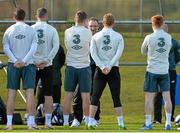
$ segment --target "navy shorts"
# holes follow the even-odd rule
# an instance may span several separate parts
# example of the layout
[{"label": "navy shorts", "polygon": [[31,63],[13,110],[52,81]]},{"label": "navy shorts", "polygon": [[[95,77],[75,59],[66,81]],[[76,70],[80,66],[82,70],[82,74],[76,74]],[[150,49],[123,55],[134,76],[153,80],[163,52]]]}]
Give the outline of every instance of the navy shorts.
[{"label": "navy shorts", "polygon": [[170,89],[170,81],[169,74],[155,74],[148,72],[146,72],[145,76],[144,87],[144,91],[147,92],[153,92],[151,93],[155,92],[154,93],[158,92],[169,91]]},{"label": "navy shorts", "polygon": [[36,68],[35,65],[31,64],[29,64],[29,65],[22,68],[18,68],[14,67],[14,63],[8,63],[7,72],[7,88],[12,89],[16,89],[14,90],[20,89],[20,85],[21,81],[22,78],[22,83],[23,89],[34,89],[35,87],[36,72]]},{"label": "navy shorts", "polygon": [[79,86],[80,92],[90,92],[91,86],[91,69],[90,67],[82,68],[75,68],[71,66],[67,66],[65,70],[65,79],[64,83],[65,91],[72,92],[74,92],[77,86],[78,84]]}]

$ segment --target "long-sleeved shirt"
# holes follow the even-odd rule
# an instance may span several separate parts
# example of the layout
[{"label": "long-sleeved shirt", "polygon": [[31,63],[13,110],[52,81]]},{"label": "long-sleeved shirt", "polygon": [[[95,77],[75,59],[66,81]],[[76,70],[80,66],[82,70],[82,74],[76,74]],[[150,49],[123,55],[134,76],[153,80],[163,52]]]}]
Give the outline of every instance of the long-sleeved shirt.
[{"label": "long-sleeved shirt", "polygon": [[33,63],[32,57],[35,52],[37,48],[37,36],[35,30],[31,27],[23,22],[15,22],[17,23],[13,25],[8,28],[5,32],[3,38],[3,47],[4,51],[7,55],[9,58],[8,62],[10,62],[14,63],[18,60],[19,60],[23,61],[26,65],[30,64],[34,64]]},{"label": "long-sleeved shirt", "polygon": [[53,27],[45,22],[41,21],[39,21],[35,24],[31,26],[36,30],[38,38],[38,45],[37,50],[33,57],[34,62],[37,63],[41,63],[42,61],[46,61],[49,63],[45,66],[49,66],[52,65],[52,62],[54,58],[58,51],[59,47],[59,38],[57,30]]},{"label": "long-sleeved shirt", "polygon": [[169,70],[175,70],[176,68],[176,63],[179,63],[175,61],[178,59],[177,58],[177,53],[179,56],[180,52],[180,48],[179,44],[176,40],[172,38],[172,47],[169,54]]},{"label": "long-sleeved shirt", "polygon": [[72,26],[72,27],[66,30],[65,33],[65,40],[64,40],[66,48],[67,48],[67,52],[66,59],[67,66],[72,66],[76,68],[84,68],[89,66],[90,64],[90,43],[92,35],[92,32],[88,29],[83,26]]},{"label": "long-sleeved shirt", "polygon": [[145,55],[147,55],[147,71],[156,74],[166,74],[168,73],[169,65],[169,60],[168,62],[169,54],[170,50],[172,46],[171,35],[165,32],[161,29],[155,29],[153,33],[146,36],[142,45],[141,49],[141,53]]},{"label": "long-sleeved shirt", "polygon": [[111,28],[103,28],[100,32],[96,33],[92,38],[91,42],[91,46],[90,51],[91,51],[91,55],[97,66],[103,69],[106,67],[110,68],[114,66],[119,66],[119,58],[121,57],[124,47],[124,41],[122,35],[117,32],[116,32]]}]

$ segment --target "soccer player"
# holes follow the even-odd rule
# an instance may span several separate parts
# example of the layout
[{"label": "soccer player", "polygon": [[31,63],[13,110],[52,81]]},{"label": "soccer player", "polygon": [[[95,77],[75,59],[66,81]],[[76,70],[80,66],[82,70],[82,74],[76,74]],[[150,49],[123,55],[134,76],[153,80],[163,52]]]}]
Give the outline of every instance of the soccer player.
[{"label": "soccer player", "polygon": [[[176,40],[172,38],[172,47],[169,54],[169,68],[170,84],[170,94],[171,98],[172,106],[171,121],[174,122],[174,118],[175,102],[175,97],[176,81],[176,62],[177,64],[179,60],[178,56],[180,53],[180,48],[179,44]],[[156,123],[161,123],[162,115],[162,92],[159,92],[155,94],[154,103],[154,122],[152,123],[158,124]],[[168,28],[167,24],[163,24],[162,27],[162,29],[166,32],[168,32]]]},{"label": "soccer player", "polygon": [[[72,123],[71,127],[76,127],[80,126],[80,124],[83,118],[83,114],[82,103],[81,93],[78,87],[77,88],[74,95],[73,104],[73,109],[74,119]],[[91,31],[93,35],[98,32],[99,28],[99,22],[97,18],[93,17],[92,16],[89,20],[88,25],[88,27]],[[94,61],[90,55],[90,65],[92,73],[92,80],[93,80],[94,75],[96,67],[96,65]],[[95,116],[95,120],[97,121],[95,121],[97,124],[100,118],[99,113],[100,115],[100,101],[98,104],[98,109]],[[93,81],[91,87],[90,95],[92,95],[93,87],[92,89],[93,83]]]},{"label": "soccer player", "polygon": [[148,130],[152,129],[151,122],[152,105],[153,97],[156,92],[162,92],[163,98],[165,103],[166,121],[165,126],[165,130],[170,130],[171,128],[171,112],[172,108],[169,89],[170,89],[169,80],[169,73],[168,75],[169,64],[168,59],[170,50],[172,46],[172,44],[171,39],[172,41],[171,35],[170,35],[164,31],[161,27],[163,25],[164,21],[164,17],[160,15],[156,15],[151,18],[153,33],[146,36],[143,43],[141,48],[141,52],[143,55],[147,55],[147,63],[148,63],[146,71],[144,84],[145,100],[145,116],[146,118],[145,123],[142,129],[143,130]]},{"label": "soccer player", "polygon": [[88,124],[89,114],[90,95],[91,83],[91,76],[90,59],[89,55],[90,51],[90,43],[92,35],[91,31],[85,27],[87,24],[87,14],[83,11],[78,11],[75,15],[75,26],[73,26],[65,31],[65,45],[67,49],[66,61],[67,65],[65,72],[65,94],[63,110],[64,116],[64,126],[68,126],[69,125],[68,121],[71,108],[71,102],[76,86],[79,85],[79,87],[81,94],[82,100],[83,110],[85,117],[85,122],[86,126]]},{"label": "soccer player", "polygon": [[[53,96],[52,94],[53,100],[53,105],[57,105],[61,103],[61,87],[62,83],[61,76],[61,69],[63,66],[65,62],[65,55],[64,50],[61,45],[60,47],[59,45],[59,49],[56,55],[53,60]],[[42,85],[41,82],[37,85],[39,86],[38,89],[38,102],[37,106],[44,103],[44,90]]]},{"label": "soccer player", "polygon": [[50,25],[46,23],[47,19],[47,10],[44,8],[41,8],[37,9],[37,13],[36,16],[38,21],[32,27],[36,30],[38,37],[38,45],[37,50],[33,57],[36,65],[37,70],[36,81],[36,85],[38,82],[40,78],[44,89],[45,103],[44,102],[45,116],[45,128],[50,129],[52,128],[51,121],[53,105],[53,100],[52,96],[53,92],[53,83],[52,85],[53,77],[53,70],[52,63],[53,59],[57,53],[59,48],[59,38],[58,33],[56,29]]},{"label": "soccer player", "polygon": [[24,23],[25,16],[25,12],[23,9],[19,8],[14,12],[14,18],[16,22],[17,23],[13,25],[8,28],[5,33],[3,39],[3,45],[4,51],[9,58],[8,62],[7,75],[7,86],[8,90],[7,109],[7,124],[5,129],[7,130],[11,130],[13,129],[12,124],[15,100],[17,90],[20,89],[20,80],[22,79],[23,88],[26,90],[27,106],[27,111],[29,115],[27,125],[29,130],[30,129],[36,129],[35,122],[35,118],[34,113],[35,109],[34,100],[34,94],[35,82],[36,70],[35,66],[33,63],[32,57],[35,52],[37,48],[37,36],[35,30],[31,27]]},{"label": "soccer player", "polygon": [[119,62],[119,58],[121,57],[124,47],[124,41],[122,35],[116,32],[111,28],[113,28],[115,23],[114,16],[110,13],[103,15],[103,24],[104,28],[99,32],[95,34],[92,38],[90,52],[91,50],[91,55],[97,66],[94,77],[93,86],[93,92],[91,101],[88,127],[93,129],[97,126],[92,122],[94,121],[94,117],[97,110],[98,103],[105,87],[107,82],[109,85],[114,105],[114,107],[117,117],[119,129],[126,129],[123,120],[122,110],[120,98],[120,83]]},{"label": "soccer player", "polygon": [[[53,83],[52,81],[53,85],[53,96],[52,94],[53,100],[53,112],[51,113],[55,113],[57,109],[59,109],[61,101],[61,88],[62,84],[61,75],[62,77],[61,73],[61,69],[63,66],[65,62],[65,55],[63,47],[60,44],[59,49],[56,55],[53,60]],[[38,84],[37,99],[37,118],[36,120],[38,124],[43,124],[44,122],[44,114],[39,110],[43,110],[44,106],[44,86],[43,88],[42,84],[40,80]],[[54,122],[53,122],[53,124],[59,124]],[[52,118],[53,120],[53,115]],[[54,117],[56,117],[55,115]]]}]

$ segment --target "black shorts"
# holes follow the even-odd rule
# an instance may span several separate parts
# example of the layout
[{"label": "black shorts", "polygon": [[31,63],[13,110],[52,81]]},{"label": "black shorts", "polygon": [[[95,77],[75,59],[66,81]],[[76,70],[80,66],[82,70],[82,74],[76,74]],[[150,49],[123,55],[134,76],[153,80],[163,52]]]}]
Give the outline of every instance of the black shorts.
[{"label": "black shorts", "polygon": [[97,67],[95,73],[93,83],[93,92],[91,102],[91,104],[97,106],[98,103],[101,96],[106,85],[106,83],[108,83],[111,93],[114,105],[114,107],[121,107],[120,94],[121,79],[120,77],[119,68],[117,67],[112,67],[112,68],[109,74],[108,75],[104,75],[101,70],[101,69]]},{"label": "black shorts", "polygon": [[36,87],[40,78],[41,80],[41,81],[43,88],[42,88],[44,91],[44,96],[52,96],[53,92],[53,70],[52,66],[48,66],[50,67],[45,67],[44,69],[40,70],[37,71],[36,76]]}]

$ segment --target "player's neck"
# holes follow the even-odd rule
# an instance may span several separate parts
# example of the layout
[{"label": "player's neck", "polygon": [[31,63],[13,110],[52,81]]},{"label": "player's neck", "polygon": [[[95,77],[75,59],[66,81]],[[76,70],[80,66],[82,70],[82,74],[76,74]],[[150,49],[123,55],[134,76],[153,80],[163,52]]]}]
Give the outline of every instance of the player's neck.
[{"label": "player's neck", "polygon": [[84,23],[76,23],[75,26],[84,26]]},{"label": "player's neck", "polygon": [[110,26],[106,26],[105,24],[104,28],[108,29],[109,27],[110,29],[114,27]]},{"label": "player's neck", "polygon": [[16,20],[16,23],[24,23],[24,21]]},{"label": "player's neck", "polygon": [[47,20],[46,19],[42,19],[38,18],[37,21],[40,22],[46,22]]},{"label": "player's neck", "polygon": [[153,27],[153,31],[161,30],[163,28],[159,27]]}]

